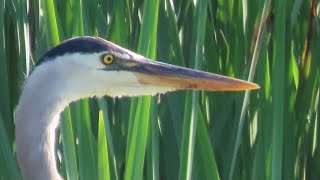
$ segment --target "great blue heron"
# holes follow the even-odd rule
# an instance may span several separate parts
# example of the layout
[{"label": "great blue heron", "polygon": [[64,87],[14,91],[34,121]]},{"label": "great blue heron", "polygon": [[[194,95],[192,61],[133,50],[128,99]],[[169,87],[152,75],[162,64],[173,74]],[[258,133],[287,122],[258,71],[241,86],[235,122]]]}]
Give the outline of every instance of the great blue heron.
[{"label": "great blue heron", "polygon": [[214,74],[185,68],[158,62],[151,61],[146,58],[103,39],[94,37],[78,37],[66,41],[55,47],[46,53],[39,61],[25,83],[19,103],[16,110],[16,149],[18,162],[24,179],[29,180],[39,180],[50,179],[55,180],[61,178],[56,168],[54,144],[55,144],[55,131],[58,125],[59,119],[59,115],[68,104],[81,98],[95,96],[100,97],[106,95],[113,97],[129,96],[150,95],[172,91],[186,89],[201,89],[211,91],[228,91],[258,89],[257,85],[249,82]]}]

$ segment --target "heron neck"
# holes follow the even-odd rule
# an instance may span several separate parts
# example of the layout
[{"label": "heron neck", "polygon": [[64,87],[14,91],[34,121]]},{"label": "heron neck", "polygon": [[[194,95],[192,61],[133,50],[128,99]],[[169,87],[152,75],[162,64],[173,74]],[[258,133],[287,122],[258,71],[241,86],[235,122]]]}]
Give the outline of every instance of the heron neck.
[{"label": "heron neck", "polygon": [[16,113],[16,146],[18,162],[24,179],[61,179],[56,168],[55,147],[54,149],[55,141],[55,131],[59,122],[59,115],[72,99],[63,98],[62,90],[64,81],[58,77],[53,78],[45,81],[41,79],[37,79],[38,76],[33,75],[29,78],[24,87]]}]

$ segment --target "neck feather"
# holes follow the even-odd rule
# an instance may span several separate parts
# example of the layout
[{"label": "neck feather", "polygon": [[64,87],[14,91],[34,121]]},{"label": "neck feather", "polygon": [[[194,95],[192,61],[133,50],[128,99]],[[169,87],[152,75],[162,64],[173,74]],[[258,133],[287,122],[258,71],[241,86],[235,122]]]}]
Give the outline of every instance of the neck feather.
[{"label": "neck feather", "polygon": [[[43,179],[60,179],[56,166],[55,150],[54,146],[55,142],[55,131],[59,122],[59,113],[74,99],[68,99],[64,97],[63,90],[63,80],[57,75],[51,75],[56,74],[54,70],[46,69],[44,71],[40,70],[32,73],[26,82],[16,111],[16,147],[18,163],[19,163],[23,178],[27,180],[32,179],[32,180]],[[45,78],[39,79],[39,77],[47,77]]]}]

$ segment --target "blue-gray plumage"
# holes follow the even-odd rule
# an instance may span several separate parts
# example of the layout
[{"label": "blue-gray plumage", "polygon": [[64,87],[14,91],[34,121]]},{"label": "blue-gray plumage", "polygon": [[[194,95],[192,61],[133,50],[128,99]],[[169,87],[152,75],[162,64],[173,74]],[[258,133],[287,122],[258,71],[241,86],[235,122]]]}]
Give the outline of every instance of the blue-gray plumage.
[{"label": "blue-gray plumage", "polygon": [[185,68],[158,62],[151,61],[144,57],[100,38],[90,37],[78,37],[64,42],[48,51],[39,61],[30,76],[26,79],[15,115],[16,131],[16,149],[18,161],[24,180],[41,180],[45,179],[56,180],[61,178],[56,168],[55,147],[55,130],[59,123],[59,114],[68,104],[81,98],[96,96],[100,97],[106,95],[114,97],[129,96],[152,95],[178,90],[186,89],[190,89],[214,91],[232,91],[258,89],[257,85],[252,83],[215,74]]}]

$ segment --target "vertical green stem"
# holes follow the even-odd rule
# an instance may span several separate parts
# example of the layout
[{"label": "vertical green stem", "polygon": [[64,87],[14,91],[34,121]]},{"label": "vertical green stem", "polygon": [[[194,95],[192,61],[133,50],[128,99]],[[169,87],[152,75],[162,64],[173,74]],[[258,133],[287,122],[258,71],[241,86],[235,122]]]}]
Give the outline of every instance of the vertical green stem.
[{"label": "vertical green stem", "polygon": [[[187,179],[187,180],[191,179],[192,175],[192,171],[194,154],[195,134],[196,136],[197,122],[198,118],[197,114],[197,110],[199,98],[199,93],[194,91],[191,94],[187,92],[186,105],[185,112],[191,112],[191,114],[185,113],[184,119],[183,130],[183,134],[181,155],[180,166],[179,179],[182,180]],[[191,49],[191,56],[194,60],[194,69],[201,69],[201,63],[203,60],[203,51],[205,31],[207,0],[198,1],[195,7],[194,23],[195,23],[193,42],[194,46],[191,46],[195,49]]]},{"label": "vertical green stem", "polygon": [[46,28],[47,38],[49,39],[48,43],[49,41],[51,47],[57,45],[60,41],[59,36],[58,29],[55,12],[55,8],[54,5],[53,0],[43,0],[42,3],[43,3],[44,15],[46,24]]},{"label": "vertical green stem", "polygon": [[[152,102],[153,100],[149,96],[145,96],[147,97],[138,98],[138,102],[136,108],[132,108],[130,114],[130,121],[132,121],[132,116],[134,116],[134,123],[130,122],[130,126],[132,125],[133,128],[131,134],[132,136],[128,138],[129,149],[127,152],[127,163],[125,173],[125,179],[142,179],[144,166],[145,151],[149,132],[150,109],[156,108]],[[158,16],[159,0],[153,0],[144,2],[142,22],[139,40],[138,48],[138,52],[150,58],[154,59],[156,56],[156,40],[157,34]],[[136,112],[132,112],[133,109],[136,109]],[[159,174],[153,172],[151,174]],[[136,104],[134,100],[132,103]],[[150,105],[153,104],[153,107]]]},{"label": "vertical green stem", "polygon": [[277,180],[282,178],[282,167],[283,145],[283,134],[284,112],[284,72],[285,50],[285,35],[286,29],[285,25],[286,9],[286,0],[280,1],[274,1],[276,15],[275,16],[274,34],[273,43],[274,54],[273,59],[274,62],[273,67],[273,79],[272,84],[273,92],[273,115],[272,144],[272,148],[271,171],[271,180]]},{"label": "vertical green stem", "polygon": [[62,115],[61,130],[62,141],[64,152],[63,154],[65,159],[66,169],[67,179],[74,180],[76,180],[78,175],[77,164],[76,159],[76,155],[73,132],[71,118],[70,112],[70,108],[68,107],[67,106]]}]

